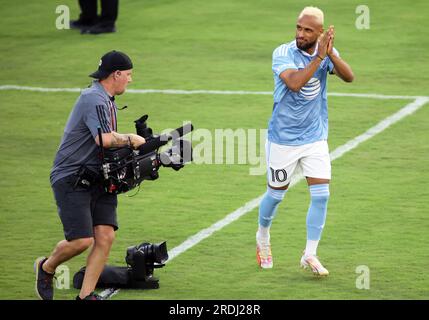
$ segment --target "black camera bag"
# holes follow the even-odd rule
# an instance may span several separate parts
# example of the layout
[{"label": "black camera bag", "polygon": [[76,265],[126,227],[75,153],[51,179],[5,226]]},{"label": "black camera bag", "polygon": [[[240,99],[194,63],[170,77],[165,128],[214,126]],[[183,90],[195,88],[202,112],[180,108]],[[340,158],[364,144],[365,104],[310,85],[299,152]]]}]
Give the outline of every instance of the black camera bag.
[{"label": "black camera bag", "polygon": [[[96,285],[96,288],[132,288],[132,272],[131,268],[127,267],[123,267],[111,266],[106,265],[103,270]],[[77,289],[81,289],[86,268],[87,267],[83,267],[73,276],[73,287]]]}]

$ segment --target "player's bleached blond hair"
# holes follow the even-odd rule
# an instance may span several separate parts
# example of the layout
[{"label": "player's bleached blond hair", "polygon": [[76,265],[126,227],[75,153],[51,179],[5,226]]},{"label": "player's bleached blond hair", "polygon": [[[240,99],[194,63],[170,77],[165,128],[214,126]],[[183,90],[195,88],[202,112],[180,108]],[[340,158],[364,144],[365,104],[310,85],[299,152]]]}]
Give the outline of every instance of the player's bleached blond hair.
[{"label": "player's bleached blond hair", "polygon": [[303,9],[299,15],[298,19],[305,15],[312,16],[316,18],[317,22],[323,25],[324,21],[324,14],[322,10],[316,7],[308,6]]}]

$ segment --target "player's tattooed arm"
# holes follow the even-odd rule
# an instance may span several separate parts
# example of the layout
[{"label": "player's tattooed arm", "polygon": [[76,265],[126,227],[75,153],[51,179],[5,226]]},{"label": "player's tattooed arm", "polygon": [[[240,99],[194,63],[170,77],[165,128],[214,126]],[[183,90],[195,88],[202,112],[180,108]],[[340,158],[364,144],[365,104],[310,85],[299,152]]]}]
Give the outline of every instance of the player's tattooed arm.
[{"label": "player's tattooed arm", "polygon": [[303,69],[299,70],[293,69],[289,69],[281,73],[280,77],[290,90],[297,92],[310,80],[312,76],[317,70],[319,66],[321,61],[319,58],[315,58]]},{"label": "player's tattooed arm", "polygon": [[[135,149],[146,142],[144,138],[135,134],[121,134],[113,131],[109,133],[103,133],[102,136],[103,148],[114,148],[119,147],[130,146]],[[98,146],[100,144],[98,136],[95,139]]]},{"label": "player's tattooed arm", "polygon": [[339,57],[335,55],[331,55],[330,58],[334,66],[333,73],[335,74],[344,81],[347,82],[352,82],[354,79],[354,75],[352,70],[350,66],[343,60]]}]

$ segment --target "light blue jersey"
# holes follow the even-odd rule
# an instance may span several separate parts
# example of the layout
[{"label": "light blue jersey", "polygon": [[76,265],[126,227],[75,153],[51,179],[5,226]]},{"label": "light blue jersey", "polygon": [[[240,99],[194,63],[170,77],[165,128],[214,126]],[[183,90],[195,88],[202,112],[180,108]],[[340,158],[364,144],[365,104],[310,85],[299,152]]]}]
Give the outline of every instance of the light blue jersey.
[{"label": "light blue jersey", "polygon": [[[318,69],[304,87],[298,92],[294,92],[290,90],[279,76],[283,72],[288,69],[295,69],[297,70],[305,68],[317,55],[317,46],[313,55],[298,49],[295,40],[289,43],[284,44],[275,49],[273,53],[273,58],[272,67],[274,79],[274,105],[271,120],[270,118],[268,129],[268,140],[275,143],[283,145],[301,145],[328,139],[328,117],[326,87],[327,81],[327,73],[332,71],[334,67],[330,59],[327,57],[322,61]],[[334,53],[339,56],[338,51],[334,48]]]}]

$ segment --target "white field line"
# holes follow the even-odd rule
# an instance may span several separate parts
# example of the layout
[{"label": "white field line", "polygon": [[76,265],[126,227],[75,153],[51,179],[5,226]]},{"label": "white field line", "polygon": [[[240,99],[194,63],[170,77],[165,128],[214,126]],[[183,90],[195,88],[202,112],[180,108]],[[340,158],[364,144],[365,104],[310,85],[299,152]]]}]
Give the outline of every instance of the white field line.
[{"label": "white field line", "polygon": [[[229,95],[272,95],[272,91],[251,91],[207,90],[187,90],[165,89],[127,89],[127,93],[144,94],[156,93],[163,94],[169,94],[190,95],[194,94]],[[80,92],[82,88],[54,88],[36,87],[12,85],[0,85],[0,91],[19,90],[23,91],[44,92]],[[424,96],[414,96],[392,95],[373,94],[355,93],[328,93],[328,96],[350,97],[382,99],[409,99],[428,98]]]},{"label": "white field line", "polygon": [[[331,162],[341,157],[346,153],[352,150],[363,142],[368,140],[402,119],[418,110],[424,105],[429,102],[429,97],[419,97],[412,102],[408,104],[395,113],[389,116],[362,134],[350,140],[330,153]],[[168,252],[169,258],[167,263],[172,261],[176,257],[194,246],[203,240],[209,237],[215,232],[220,230],[231,223],[237,220],[244,215],[257,207],[264,196],[260,195],[259,197],[255,198],[236,210],[210,226],[185,240],[185,241]],[[119,292],[119,290],[107,289],[100,293],[107,298]],[[290,186],[291,188],[303,179],[303,176],[294,176]]]}]

